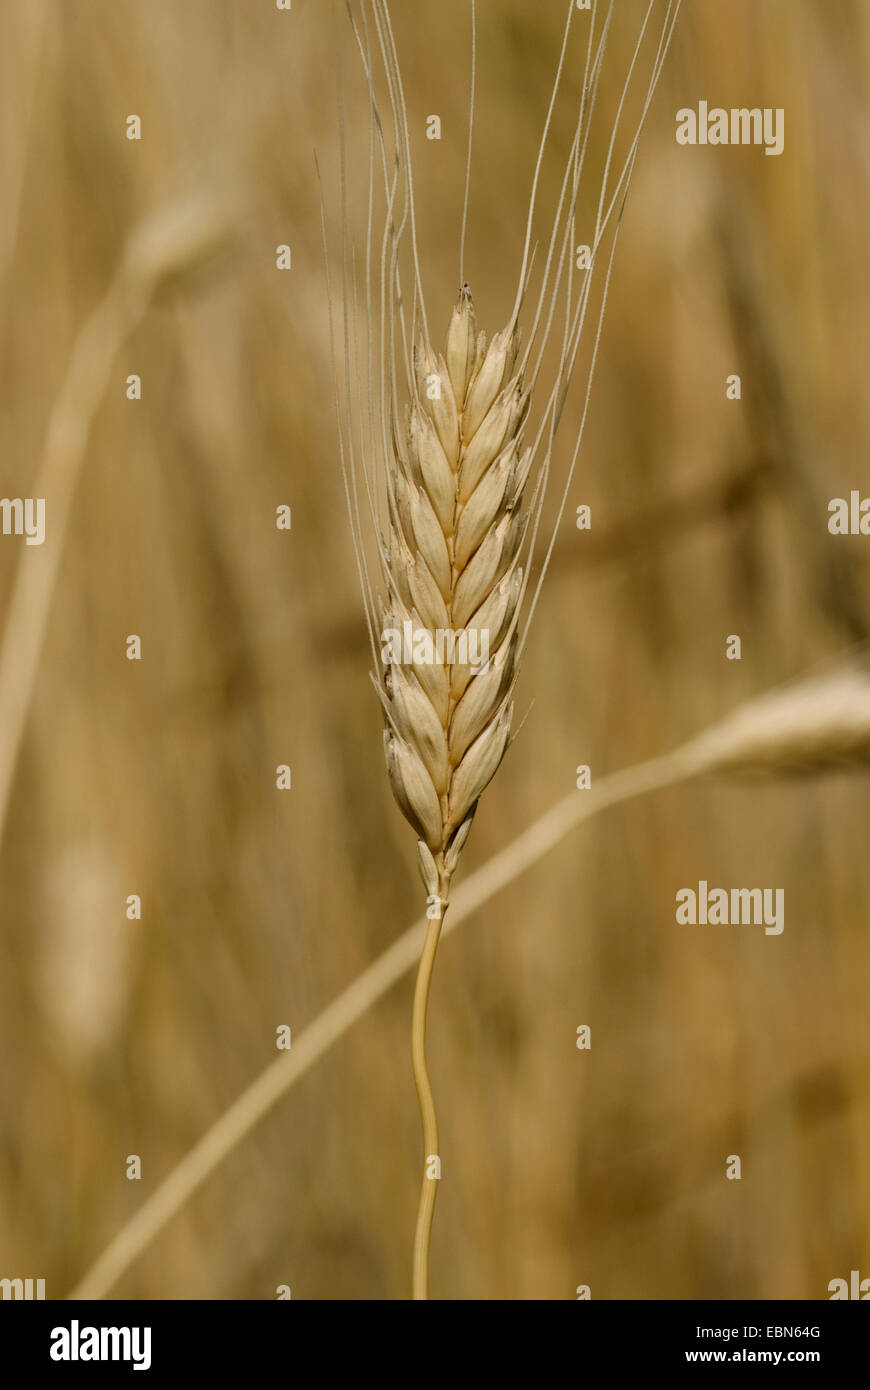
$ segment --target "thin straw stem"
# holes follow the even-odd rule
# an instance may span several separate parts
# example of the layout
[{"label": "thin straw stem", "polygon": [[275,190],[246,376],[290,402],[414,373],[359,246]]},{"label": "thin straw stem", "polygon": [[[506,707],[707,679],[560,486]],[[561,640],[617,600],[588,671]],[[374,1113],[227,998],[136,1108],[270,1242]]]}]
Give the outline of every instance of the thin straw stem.
[{"label": "thin straw stem", "polygon": [[428,1275],[431,1234],[440,1173],[440,1160],[437,1115],[426,1059],[426,1025],[432,977],[443,917],[439,916],[429,922],[417,975],[412,1018],[412,1060],[414,1079],[420,1105],[423,1139],[423,1171],[413,1251],[413,1300],[419,1301],[428,1299]]},{"label": "thin straw stem", "polygon": [[[215,1171],[308,1070],[419,961],[429,926],[425,917],[417,921],[330,1003],[294,1041],[294,1048],[273,1061],[200,1138],[113,1239],[69,1295],[71,1299],[102,1299]],[[500,890],[512,882],[559,843],[571,830],[607,807],[678,782],[704,768],[688,764],[683,748],[602,779],[586,793],[571,792],[471,876],[452,894],[450,915],[442,925],[441,938],[448,935]]]}]

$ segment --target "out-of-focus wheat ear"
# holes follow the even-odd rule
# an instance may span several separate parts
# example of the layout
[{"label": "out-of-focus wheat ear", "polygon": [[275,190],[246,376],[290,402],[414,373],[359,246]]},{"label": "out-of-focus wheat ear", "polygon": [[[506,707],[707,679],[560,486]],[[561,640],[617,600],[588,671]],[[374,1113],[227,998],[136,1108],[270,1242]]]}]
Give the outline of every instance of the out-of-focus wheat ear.
[{"label": "out-of-focus wheat ear", "polygon": [[78,485],[86,462],[90,432],[113,369],[115,356],[156,295],[167,286],[181,280],[232,242],[237,232],[229,203],[219,195],[203,187],[157,209],[132,228],[105,295],[78,330],[62,382],[48,417],[42,454],[33,486],[34,496],[50,499],[51,541],[35,564],[31,550],[22,550],[9,593],[5,592],[0,667],[0,842],[5,828],[21,747]]},{"label": "out-of-focus wheat ear", "polygon": [[816,773],[822,770],[870,764],[870,674],[862,668],[849,668],[834,674],[807,679],[750,700],[687,745],[687,750],[698,771],[753,774]]}]

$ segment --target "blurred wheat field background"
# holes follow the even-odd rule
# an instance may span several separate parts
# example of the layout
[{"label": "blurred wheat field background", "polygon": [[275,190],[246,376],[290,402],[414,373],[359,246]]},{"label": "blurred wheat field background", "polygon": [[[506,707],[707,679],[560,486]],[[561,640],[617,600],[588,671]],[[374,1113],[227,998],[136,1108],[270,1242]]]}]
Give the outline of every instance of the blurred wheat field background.
[{"label": "blurred wheat field background", "polygon": [[[0,6],[0,495],[33,496],[48,418],[79,330],[107,290],[132,228],[155,209],[196,190],[215,190],[229,208],[233,232],[218,256],[160,289],[113,361],[76,492],[0,852],[0,1275],[45,1276],[48,1297],[61,1297],[201,1133],[274,1057],[277,1025],[302,1028],[420,913],[414,843],[389,794],[337,454],[316,152],[330,228],[338,224],[337,68],[349,127],[366,122],[365,94],[342,8],[300,0],[286,13],[269,3],[6,0]],[[830,1279],[870,1268],[870,878],[866,773],[679,787],[604,813],[478,912],[439,952],[428,1030],[445,1165],[433,1245],[433,1295],[460,1299],[560,1299],[588,1283],[594,1298],[825,1298]],[[517,704],[524,726],[477,817],[461,873],[473,870],[572,788],[578,763],[598,777],[676,745],[754,694],[864,648],[870,629],[870,540],[828,535],[828,499],[868,492],[870,14],[861,0],[686,0],[644,135],[621,235],[584,448],[525,657]],[[128,1298],[272,1298],[279,1283],[309,1299],[406,1298],[419,1165],[418,1119],[409,1063],[410,980],[402,982],[322,1060],[156,1239],[114,1290]],[[532,167],[557,59],[565,6],[480,0],[475,158],[466,266],[482,327],[499,328],[513,297]],[[446,0],[436,8],[395,4],[396,37],[409,105],[429,312],[439,333],[455,298],[468,99],[469,3]],[[696,882],[785,888],[785,932],[676,926],[673,895]],[[677,146],[673,114],[699,102],[785,109],[785,151]],[[643,5],[621,6],[607,64],[611,104]],[[7,610],[23,541],[0,535],[0,625]],[[541,192],[552,199],[571,127],[558,122]],[[423,138],[428,113],[442,116],[442,141]],[[573,510],[591,505],[592,531],[576,531]],[[742,1156],[742,1181],[725,1180],[726,1156]],[[142,895],[142,922],[126,920],[127,895]],[[275,790],[277,765],[292,766],[292,791]],[[724,396],[730,372],[744,380],[740,403]],[[127,635],[142,636],[142,661],[126,660]],[[742,661],[724,658],[730,633],[742,636]],[[129,114],[142,117],[142,141],[124,138]],[[126,1179],[127,1155],[141,1155],[142,1181]],[[592,1050],[576,1050],[577,1025],[592,1027]],[[275,269],[279,244],[292,246],[292,270]],[[292,531],[275,529],[279,505],[292,507]],[[125,397],[130,373],[142,377],[142,401]]]}]

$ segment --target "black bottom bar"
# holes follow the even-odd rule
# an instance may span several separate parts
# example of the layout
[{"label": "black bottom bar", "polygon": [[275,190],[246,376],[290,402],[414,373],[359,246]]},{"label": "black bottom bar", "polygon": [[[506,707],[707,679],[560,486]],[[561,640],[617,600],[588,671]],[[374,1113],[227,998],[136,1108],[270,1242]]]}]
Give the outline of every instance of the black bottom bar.
[{"label": "black bottom bar", "polygon": [[53,1377],[141,1374],[160,1381],[164,1375],[188,1371],[222,1380],[254,1368],[266,1378],[283,1371],[288,1380],[331,1372],[344,1361],[353,1375],[383,1371],[389,1379],[409,1376],[420,1352],[408,1361],[393,1333],[406,1331],[414,1340],[428,1324],[423,1352],[428,1380],[436,1372],[455,1376],[460,1346],[452,1333],[462,1334],[460,1368],[466,1380],[478,1364],[491,1382],[501,1363],[522,1379],[520,1358],[534,1362],[536,1384],[562,1380],[566,1371],[597,1367],[596,1376],[640,1369],[653,1375],[681,1368],[703,1375],[708,1368],[809,1367],[828,1375],[860,1365],[870,1329],[867,1312],[845,1302],[580,1302],[558,1314],[553,1304],[511,1305],[510,1324],[500,1326],[503,1304],[441,1304],[405,1315],[394,1302],[383,1325],[374,1303],[287,1302],[0,1302],[0,1337],[6,1363],[16,1365],[19,1378],[35,1370]]}]

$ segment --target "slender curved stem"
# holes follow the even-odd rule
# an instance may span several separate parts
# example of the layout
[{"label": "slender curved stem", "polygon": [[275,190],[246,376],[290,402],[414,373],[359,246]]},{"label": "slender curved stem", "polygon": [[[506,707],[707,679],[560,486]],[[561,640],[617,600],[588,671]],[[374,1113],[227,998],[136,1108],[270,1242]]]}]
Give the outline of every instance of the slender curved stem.
[{"label": "slender curved stem", "polygon": [[[419,961],[429,924],[425,917],[418,919],[325,1008],[294,1040],[293,1049],[274,1058],[185,1154],[117,1233],[67,1296],[71,1300],[102,1299],[228,1157],[313,1066],[379,1000]],[[710,770],[689,744],[672,752],[605,777],[580,797],[574,789],[459,885],[443,935],[449,935],[492,898],[559,844],[575,827],[613,806]]]},{"label": "slender curved stem", "polygon": [[431,1234],[440,1173],[440,1160],[437,1115],[426,1059],[426,1024],[431,983],[437,949],[449,893],[449,876],[442,873],[439,888],[438,917],[428,921],[426,934],[417,974],[412,1017],[412,1062],[414,1079],[420,1106],[423,1141],[423,1172],[413,1252],[413,1300],[428,1300],[428,1274]]}]

